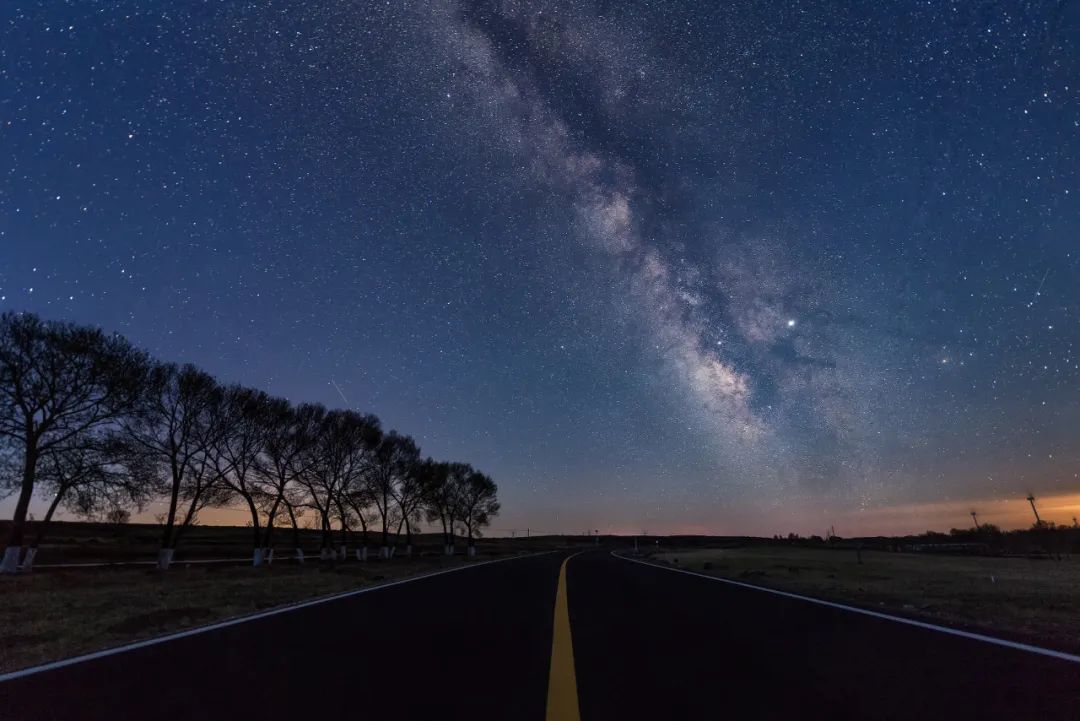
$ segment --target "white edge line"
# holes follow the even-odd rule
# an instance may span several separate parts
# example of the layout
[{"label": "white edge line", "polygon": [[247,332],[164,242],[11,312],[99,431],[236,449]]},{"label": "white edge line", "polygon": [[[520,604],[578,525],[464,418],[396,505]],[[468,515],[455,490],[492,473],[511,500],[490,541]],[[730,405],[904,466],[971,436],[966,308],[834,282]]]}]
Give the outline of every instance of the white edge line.
[{"label": "white edge line", "polygon": [[876,618],[1014,649],[1080,664],[1080,656],[1069,653],[949,627],[902,617],[798,594],[750,584],[721,577],[670,567],[626,557],[612,551],[611,555],[620,559],[663,570],[686,574],[743,588],[760,591],[780,596],[860,614]]},{"label": "white edge line", "polygon": [[558,551],[547,551],[536,553],[489,560],[465,565],[353,590],[277,607],[269,610],[241,616],[214,623],[77,656],[0,674],[0,683],[134,650],[257,620],[305,608],[432,577],[501,562],[549,554]]}]

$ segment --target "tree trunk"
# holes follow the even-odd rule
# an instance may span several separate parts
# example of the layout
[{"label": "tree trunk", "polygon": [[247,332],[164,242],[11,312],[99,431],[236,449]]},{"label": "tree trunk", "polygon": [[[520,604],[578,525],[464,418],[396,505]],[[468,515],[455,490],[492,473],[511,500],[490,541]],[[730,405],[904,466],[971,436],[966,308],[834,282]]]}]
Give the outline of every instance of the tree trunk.
[{"label": "tree trunk", "polygon": [[383,504],[381,509],[382,513],[382,534],[381,555],[385,558],[389,558],[388,545],[388,517],[389,509],[387,496],[384,492],[383,497]]},{"label": "tree trunk", "polygon": [[253,537],[253,566],[257,567],[262,564],[264,556],[264,546],[261,542],[260,526],[259,521],[258,512],[253,499],[250,494],[245,494],[244,497],[248,505],[252,519]]},{"label": "tree trunk", "polygon": [[404,524],[406,526],[406,519],[404,515],[403,515],[395,531],[395,542],[394,547],[395,549],[400,545],[401,541],[401,530]]},{"label": "tree trunk", "polygon": [[340,529],[340,536],[341,556],[342,560],[347,560],[347,550],[349,529],[346,522],[346,515],[343,507],[340,502],[335,502],[339,512],[341,528]]},{"label": "tree trunk", "polygon": [[332,536],[332,529],[329,517],[329,512],[320,509],[322,528],[322,532],[321,547],[327,554],[331,551],[333,543]]},{"label": "tree trunk", "polygon": [[[6,545],[3,558],[0,562],[0,574],[12,574],[18,571],[19,561],[25,530],[25,523],[29,505],[32,497],[36,470],[37,450],[35,441],[28,441],[24,459],[23,478],[19,497],[12,520],[11,528]],[[28,427],[28,433],[32,434],[32,430]]]},{"label": "tree trunk", "polygon": [[22,569],[25,572],[32,570],[33,564],[40,546],[45,537],[46,532],[59,503],[66,492],[68,488],[61,488],[54,497],[42,521],[35,525],[35,537],[23,560]]},{"label": "tree trunk", "polygon": [[286,506],[293,531],[294,547],[295,548],[299,549],[301,545],[299,529],[292,503],[286,502]]},{"label": "tree trunk", "polygon": [[276,517],[281,499],[280,493],[275,499],[268,514],[268,518],[263,538],[262,547],[270,548],[272,533],[274,528]]},{"label": "tree trunk", "polygon": [[379,558],[390,558],[390,534],[389,523],[390,507],[387,503],[387,496],[385,492],[382,495],[382,546],[379,550]]},{"label": "tree trunk", "polygon": [[[166,522],[164,526],[160,550],[163,551],[172,548],[174,544],[173,529],[175,524],[181,479],[173,462],[173,481],[170,496],[170,500],[169,509]],[[161,567],[161,555],[159,552],[159,567]],[[166,565],[162,570],[168,566]]]},{"label": "tree trunk", "polygon": [[189,527],[193,525],[198,511],[198,501],[202,491],[198,491],[193,497],[183,520],[173,536],[170,549],[174,551],[181,538]]}]

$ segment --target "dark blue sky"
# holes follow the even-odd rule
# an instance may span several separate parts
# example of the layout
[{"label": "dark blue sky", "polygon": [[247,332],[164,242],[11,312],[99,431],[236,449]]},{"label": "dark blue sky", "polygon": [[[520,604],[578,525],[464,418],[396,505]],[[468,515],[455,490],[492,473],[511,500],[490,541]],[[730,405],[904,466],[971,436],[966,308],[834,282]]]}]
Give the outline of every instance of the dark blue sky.
[{"label": "dark blue sky", "polygon": [[0,305],[115,329],[164,359],[195,362],[221,377],[289,397],[373,411],[439,458],[470,460],[500,482],[505,528],[717,531],[922,530],[927,509],[984,504],[1034,491],[1047,497],[1080,491],[1080,7],[1072,3],[714,3],[588,3],[174,3],[8,2],[0,12]]}]

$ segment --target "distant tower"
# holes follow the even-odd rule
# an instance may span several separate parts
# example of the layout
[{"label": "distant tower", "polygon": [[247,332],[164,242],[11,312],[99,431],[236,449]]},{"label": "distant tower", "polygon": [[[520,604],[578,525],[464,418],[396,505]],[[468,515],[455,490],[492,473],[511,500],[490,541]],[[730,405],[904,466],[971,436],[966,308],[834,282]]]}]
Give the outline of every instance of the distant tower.
[{"label": "distant tower", "polygon": [[1036,519],[1036,526],[1040,527],[1043,525],[1038,513],[1037,509],[1035,505],[1035,497],[1030,492],[1026,500],[1028,500],[1030,504]]},{"label": "distant tower", "polygon": [[1080,527],[1080,523],[1078,523],[1077,518],[1075,515],[1073,518],[1073,527],[1075,528]]},{"label": "distant tower", "polygon": [[970,514],[973,519],[975,530],[978,531],[979,529],[979,524],[977,518],[977,514],[975,510],[971,510]]}]

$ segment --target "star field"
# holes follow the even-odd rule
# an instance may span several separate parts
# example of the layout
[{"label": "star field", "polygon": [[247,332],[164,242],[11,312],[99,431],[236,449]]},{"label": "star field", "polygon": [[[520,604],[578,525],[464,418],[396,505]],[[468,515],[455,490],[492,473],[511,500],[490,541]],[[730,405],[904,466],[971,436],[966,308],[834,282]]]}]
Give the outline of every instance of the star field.
[{"label": "star field", "polygon": [[472,460],[499,481],[503,524],[513,528],[739,532],[818,531],[831,524],[873,532],[875,514],[910,506],[1080,492],[1080,10],[1062,3],[743,3],[729,9],[696,2],[316,2],[304,3],[10,2],[0,14],[0,305],[114,329],[163,359],[195,362],[218,376],[299,400],[354,405],[415,436],[426,454]]}]

